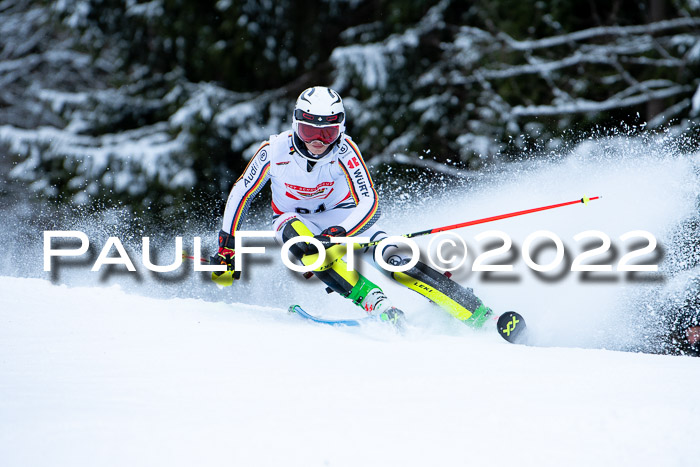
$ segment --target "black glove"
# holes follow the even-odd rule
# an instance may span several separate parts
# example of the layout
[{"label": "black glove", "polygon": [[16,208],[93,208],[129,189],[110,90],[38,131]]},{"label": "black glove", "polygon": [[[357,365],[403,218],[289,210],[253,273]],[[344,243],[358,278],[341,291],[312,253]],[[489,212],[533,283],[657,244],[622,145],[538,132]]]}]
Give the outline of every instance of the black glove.
[{"label": "black glove", "polygon": [[[212,271],[212,280],[217,281],[220,277],[229,272],[231,272],[232,280],[236,280],[240,278],[242,272],[234,270],[235,243],[234,236],[222,230],[219,233],[219,249],[216,255],[210,257],[210,265],[227,265],[227,271]],[[229,284],[221,284],[224,285],[231,285]]]},{"label": "black glove", "polygon": [[345,237],[347,233],[345,229],[341,226],[331,226],[322,231],[320,235],[315,235],[314,238],[320,241],[323,245],[326,250],[335,244],[331,242],[331,237]]}]

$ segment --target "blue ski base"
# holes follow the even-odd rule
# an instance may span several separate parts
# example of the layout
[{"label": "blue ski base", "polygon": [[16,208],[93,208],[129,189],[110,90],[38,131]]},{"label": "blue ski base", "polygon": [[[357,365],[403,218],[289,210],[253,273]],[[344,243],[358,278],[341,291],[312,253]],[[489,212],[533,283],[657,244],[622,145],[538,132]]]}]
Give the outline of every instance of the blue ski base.
[{"label": "blue ski base", "polygon": [[[499,335],[508,342],[515,344],[528,344],[528,335],[524,318],[519,314],[515,312],[509,311],[499,317],[497,327]],[[325,319],[310,314],[298,305],[291,305],[288,309],[289,313],[293,313],[302,318],[314,322],[334,326],[344,326],[355,327],[360,326],[371,321],[377,322],[377,318],[368,317],[355,320],[353,319]]]},{"label": "blue ski base", "polygon": [[335,326],[359,326],[364,323],[371,321],[371,318],[364,318],[356,320],[350,319],[341,319],[337,320],[320,318],[310,314],[298,305],[291,305],[288,310],[290,313],[294,313],[303,318],[315,322]]}]

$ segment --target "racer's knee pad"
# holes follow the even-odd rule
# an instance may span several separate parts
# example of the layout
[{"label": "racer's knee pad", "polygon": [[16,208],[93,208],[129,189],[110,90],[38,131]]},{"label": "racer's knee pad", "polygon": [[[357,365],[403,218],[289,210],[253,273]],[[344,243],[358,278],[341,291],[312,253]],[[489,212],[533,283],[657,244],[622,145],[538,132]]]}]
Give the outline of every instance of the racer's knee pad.
[{"label": "racer's knee pad", "polygon": [[[285,224],[282,231],[282,238],[284,243],[291,239],[300,236],[308,236],[313,237],[313,234],[309,228],[301,221],[295,218]],[[297,259],[301,260],[304,256],[318,253],[314,245],[307,242],[297,242],[290,246],[289,250]]]},{"label": "racer's knee pad", "polygon": [[[399,244],[393,243],[381,246],[381,256],[385,263],[394,266],[399,266],[408,263],[412,258],[411,254],[405,254],[404,251]],[[363,252],[371,255],[374,267],[380,270],[382,273],[391,277],[390,272],[385,269],[382,265],[378,263],[375,255],[378,245],[367,248]],[[371,242],[380,241],[387,237],[386,233],[382,231],[378,231],[370,239]]]},{"label": "racer's knee pad", "polygon": [[[345,262],[342,258],[346,252],[346,245],[336,244],[325,250],[325,260],[313,270],[313,273],[331,289],[345,297],[349,296],[361,277],[356,271],[349,271]],[[317,262],[319,256],[319,252],[315,245],[308,242],[300,241],[290,246],[289,251],[305,265],[311,265]],[[284,226],[282,234],[284,242],[299,236],[314,236],[310,229],[298,219],[293,219]]]}]

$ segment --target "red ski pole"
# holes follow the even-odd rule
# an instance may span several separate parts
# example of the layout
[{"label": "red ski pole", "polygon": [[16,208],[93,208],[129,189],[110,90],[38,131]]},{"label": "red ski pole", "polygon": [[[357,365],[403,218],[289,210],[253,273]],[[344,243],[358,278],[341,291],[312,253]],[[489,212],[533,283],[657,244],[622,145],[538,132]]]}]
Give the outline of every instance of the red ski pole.
[{"label": "red ski pole", "polygon": [[[183,251],[182,256],[183,260],[186,259],[195,260],[195,262],[198,258],[185,254],[187,253]],[[200,263],[203,263],[208,264],[209,262],[209,260],[204,258],[199,258]]]},{"label": "red ski pole", "polygon": [[[452,230],[470,226],[523,215],[541,211],[582,203],[587,205],[589,201],[602,198],[599,196],[589,198],[584,196],[583,198],[572,201],[515,212],[465,222],[416,232],[402,235],[401,236],[408,238],[432,234],[440,232]],[[373,242],[358,244],[358,248],[364,248],[373,246],[379,244],[381,240]]]}]

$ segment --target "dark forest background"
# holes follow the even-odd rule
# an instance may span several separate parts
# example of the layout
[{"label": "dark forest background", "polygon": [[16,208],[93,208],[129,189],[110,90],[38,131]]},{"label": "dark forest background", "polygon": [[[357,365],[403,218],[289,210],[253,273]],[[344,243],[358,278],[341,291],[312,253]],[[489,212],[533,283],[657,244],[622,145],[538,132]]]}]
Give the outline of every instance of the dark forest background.
[{"label": "dark forest background", "polygon": [[478,170],[493,161],[545,154],[596,132],[619,131],[629,134],[675,128],[691,133],[700,110],[700,0],[563,0],[541,1],[503,0],[282,0],[202,1],[180,0],[63,0],[55,2],[4,0],[0,2],[0,163],[4,200],[10,200],[15,186],[29,187],[33,195],[79,206],[129,206],[165,218],[186,208],[212,207],[206,200],[222,200],[260,141],[289,127],[293,101],[302,90],[316,83],[333,87],[343,95],[349,116],[348,129],[370,163],[460,171]]}]

